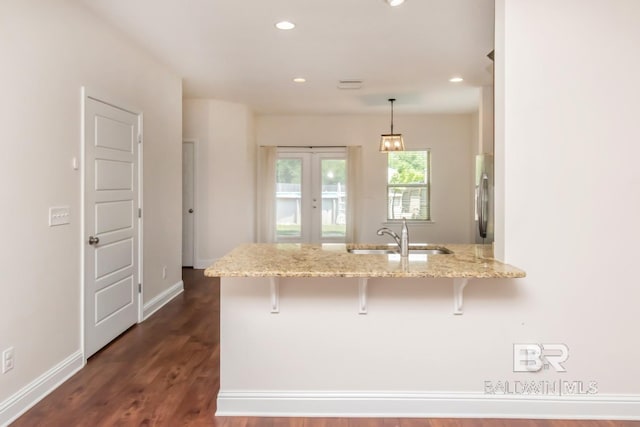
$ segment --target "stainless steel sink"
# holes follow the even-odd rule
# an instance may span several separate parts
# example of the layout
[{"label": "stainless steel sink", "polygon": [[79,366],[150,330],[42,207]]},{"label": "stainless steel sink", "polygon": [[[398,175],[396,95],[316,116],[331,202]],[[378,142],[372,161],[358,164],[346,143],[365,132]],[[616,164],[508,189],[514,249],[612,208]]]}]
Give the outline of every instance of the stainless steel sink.
[{"label": "stainless steel sink", "polygon": [[[347,251],[352,254],[369,255],[381,255],[400,254],[399,250],[395,248],[385,247],[383,248],[348,248]],[[428,255],[450,254],[454,253],[450,250],[443,247],[435,247],[423,246],[413,247],[409,246],[409,255],[413,254]]]},{"label": "stainless steel sink", "polygon": [[391,249],[369,249],[355,248],[351,248],[347,250],[348,252],[353,254],[370,255],[380,255],[395,254],[399,254],[399,251]]},{"label": "stainless steel sink", "polygon": [[445,254],[450,254],[454,253],[450,250],[446,248],[440,247],[436,248],[416,249],[413,249],[409,248],[409,254],[424,254],[428,255]]}]

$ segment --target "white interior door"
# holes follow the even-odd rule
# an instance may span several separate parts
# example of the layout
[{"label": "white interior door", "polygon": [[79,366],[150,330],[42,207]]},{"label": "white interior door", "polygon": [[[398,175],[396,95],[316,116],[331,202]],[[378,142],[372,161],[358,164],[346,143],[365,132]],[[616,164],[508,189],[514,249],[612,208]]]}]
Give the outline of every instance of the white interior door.
[{"label": "white interior door", "polygon": [[139,115],[90,98],[86,96],[84,111],[84,259],[85,357],[89,357],[124,331],[137,322],[139,306],[139,251],[139,223],[138,216],[139,198],[138,165]]},{"label": "white interior door", "polygon": [[182,218],[183,222],[182,253],[182,265],[185,267],[194,267],[194,224],[195,220],[194,203],[194,174],[195,148],[193,142],[183,142],[183,159],[182,163],[183,181],[183,189]]},{"label": "white interior door", "polygon": [[325,149],[316,148],[312,149],[283,149],[279,151],[276,166],[276,240],[283,242],[309,243],[344,242],[346,237],[346,153],[344,149],[338,148]]}]

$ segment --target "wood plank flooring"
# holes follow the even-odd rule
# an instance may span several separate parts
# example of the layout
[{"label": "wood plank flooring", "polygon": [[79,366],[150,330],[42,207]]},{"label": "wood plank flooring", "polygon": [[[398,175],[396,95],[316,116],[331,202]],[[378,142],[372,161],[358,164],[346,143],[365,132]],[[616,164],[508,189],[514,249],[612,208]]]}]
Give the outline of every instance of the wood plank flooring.
[{"label": "wood plank flooring", "polygon": [[13,423],[13,427],[30,426],[64,427],[87,426],[170,426],[237,427],[632,427],[640,427],[640,422],[537,420],[474,419],[292,418],[215,417],[216,396],[219,385],[219,280],[204,278],[202,270],[183,269],[185,292],[143,323],[132,328],[91,358],[86,367]]}]

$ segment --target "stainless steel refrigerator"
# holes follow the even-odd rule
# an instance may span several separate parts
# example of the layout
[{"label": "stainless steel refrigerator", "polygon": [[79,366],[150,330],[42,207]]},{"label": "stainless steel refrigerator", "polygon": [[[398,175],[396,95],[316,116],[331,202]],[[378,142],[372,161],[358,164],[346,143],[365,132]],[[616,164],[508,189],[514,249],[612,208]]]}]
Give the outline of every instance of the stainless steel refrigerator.
[{"label": "stainless steel refrigerator", "polygon": [[475,169],[475,242],[478,243],[491,244],[494,240],[494,168],[493,155],[489,154],[480,154],[476,156]]}]

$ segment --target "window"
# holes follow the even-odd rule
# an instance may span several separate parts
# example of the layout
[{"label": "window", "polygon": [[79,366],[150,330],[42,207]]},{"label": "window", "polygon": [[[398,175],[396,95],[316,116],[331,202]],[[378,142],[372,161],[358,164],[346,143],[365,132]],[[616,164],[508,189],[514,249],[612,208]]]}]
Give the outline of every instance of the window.
[{"label": "window", "polygon": [[387,203],[388,209],[387,220],[399,220],[404,219],[430,221],[430,153],[427,149],[420,151],[388,152],[387,195],[388,199]]}]

